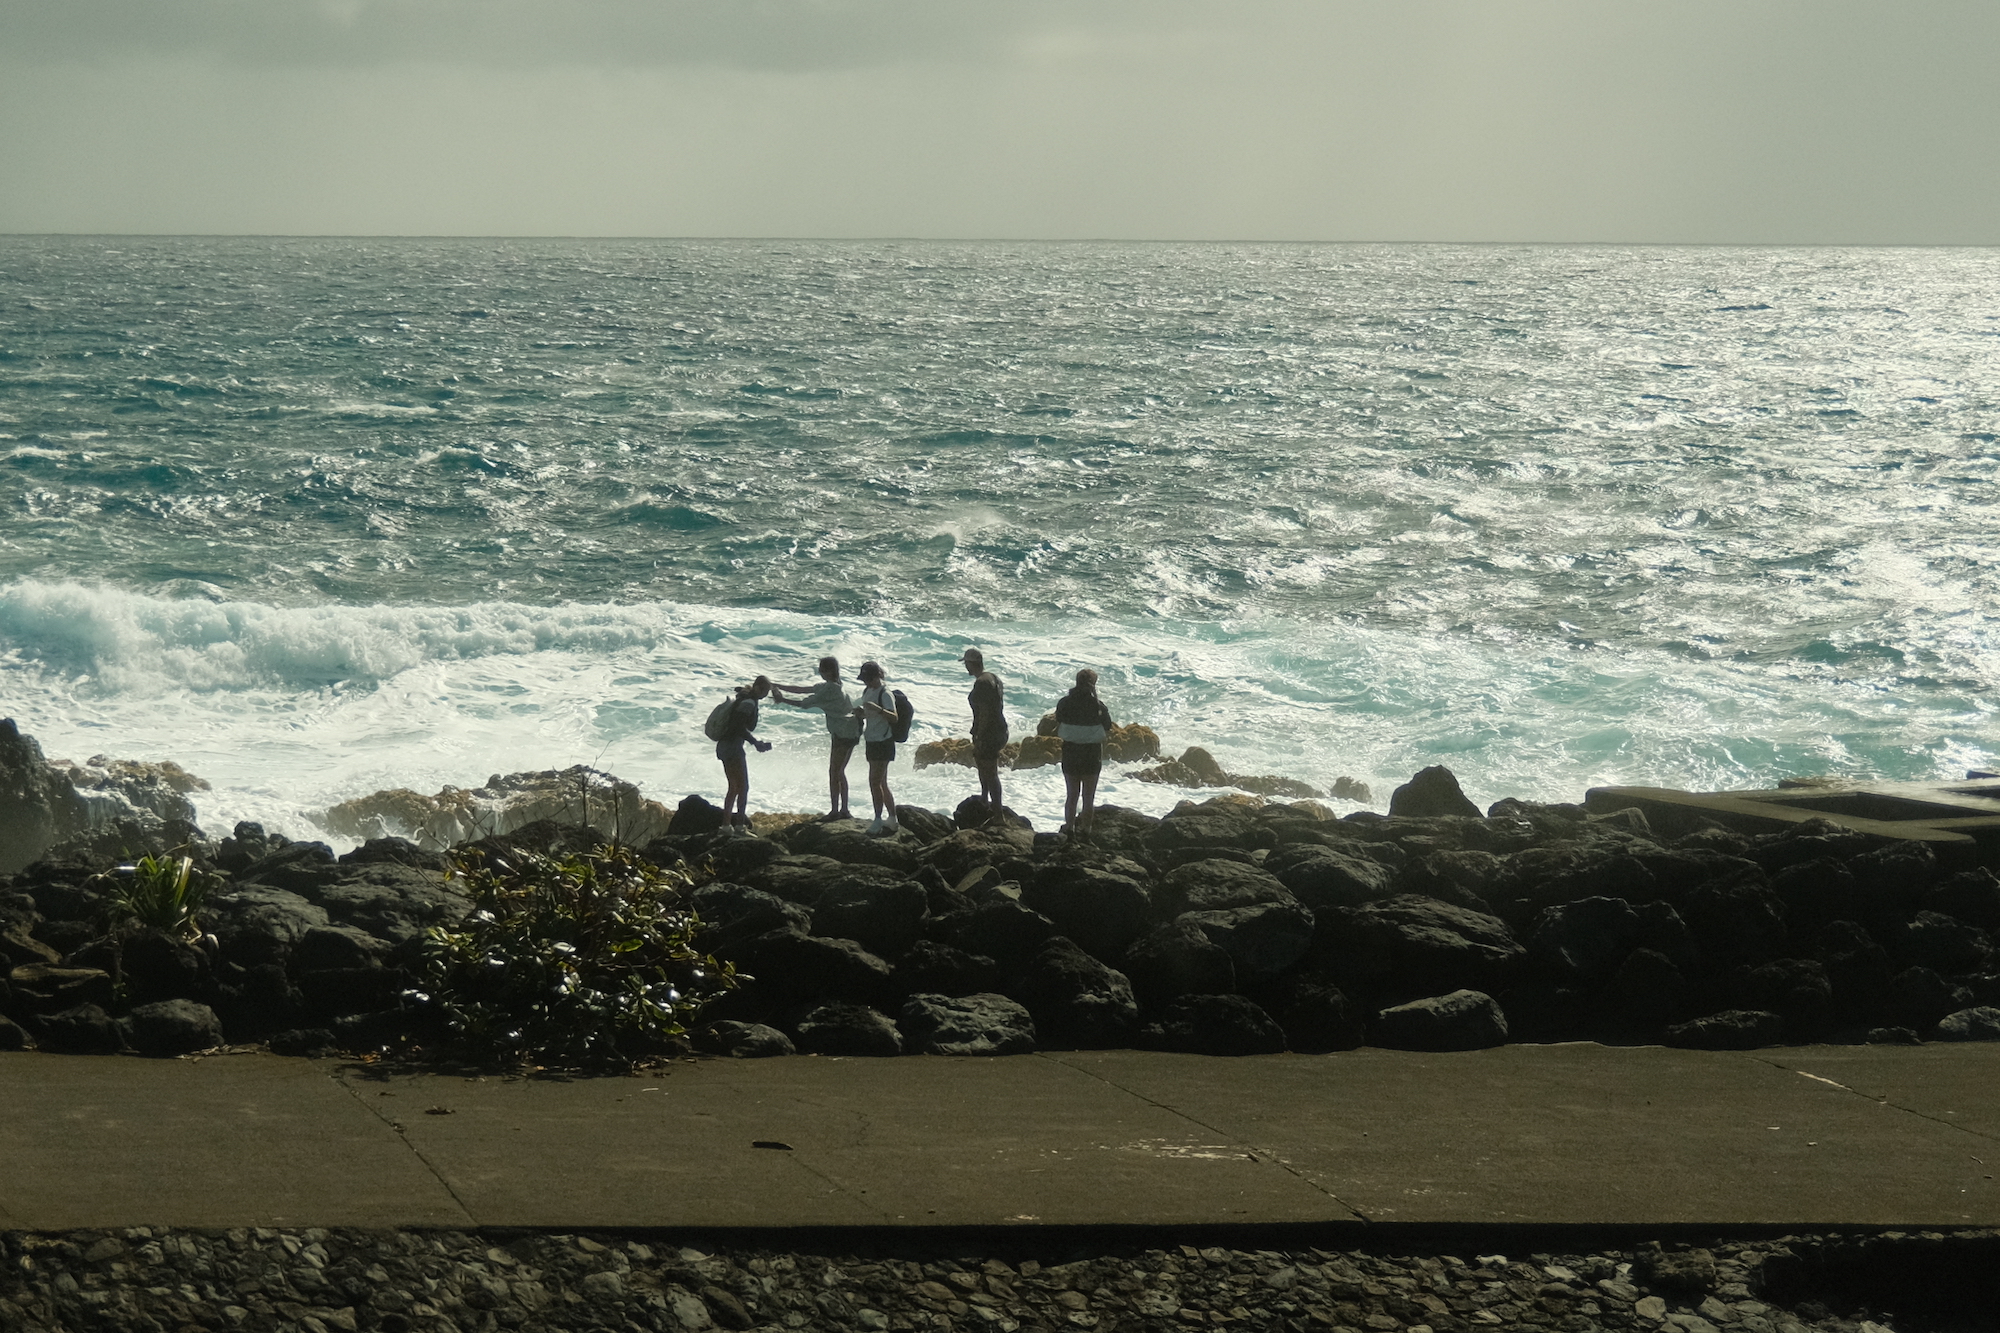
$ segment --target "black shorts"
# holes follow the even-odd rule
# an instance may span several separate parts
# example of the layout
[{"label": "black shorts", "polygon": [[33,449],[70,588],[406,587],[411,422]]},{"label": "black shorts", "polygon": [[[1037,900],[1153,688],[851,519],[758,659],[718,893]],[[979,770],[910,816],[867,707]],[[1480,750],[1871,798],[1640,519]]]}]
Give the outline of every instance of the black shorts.
[{"label": "black shorts", "polygon": [[886,763],[893,762],[896,752],[896,742],[892,740],[868,741],[865,747],[865,757],[868,763]]},{"label": "black shorts", "polygon": [[1103,744],[1063,741],[1060,766],[1066,776],[1078,778],[1095,775],[1101,772],[1103,760]]},{"label": "black shorts", "polygon": [[975,759],[985,762],[996,761],[1009,741],[1009,731],[1002,729],[997,732],[971,738]]},{"label": "black shorts", "polygon": [[745,760],[745,740],[740,738],[717,741],[715,751],[716,757],[726,763],[733,760],[741,762]]}]

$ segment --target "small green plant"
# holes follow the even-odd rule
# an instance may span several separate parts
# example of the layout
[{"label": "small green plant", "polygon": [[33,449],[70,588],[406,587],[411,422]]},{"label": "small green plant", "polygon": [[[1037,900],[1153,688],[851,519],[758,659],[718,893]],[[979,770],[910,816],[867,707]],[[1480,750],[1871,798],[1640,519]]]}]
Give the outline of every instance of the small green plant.
[{"label": "small green plant", "polygon": [[194,869],[192,857],[178,849],[156,856],[142,856],[129,866],[119,866],[107,876],[110,889],[108,908],[114,926],[129,925],[158,930],[189,944],[200,939],[202,930],[196,915],[203,907],[210,884],[208,876]]},{"label": "small green plant", "polygon": [[490,857],[462,852],[449,873],[471,900],[472,911],[456,928],[432,927],[426,937],[427,992],[411,997],[434,1006],[460,1053],[481,1061],[587,1066],[627,1065],[667,1049],[704,1004],[736,985],[734,968],[697,951],[692,942],[701,925],[688,899],[694,882],[684,867],[660,868],[626,847],[615,846],[557,856],[514,851]]}]

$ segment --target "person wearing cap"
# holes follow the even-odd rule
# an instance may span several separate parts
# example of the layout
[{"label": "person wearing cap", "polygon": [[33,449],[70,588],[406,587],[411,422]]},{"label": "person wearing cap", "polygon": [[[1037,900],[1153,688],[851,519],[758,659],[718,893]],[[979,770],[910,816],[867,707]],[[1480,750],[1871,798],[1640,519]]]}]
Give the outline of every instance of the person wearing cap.
[{"label": "person wearing cap", "polygon": [[865,757],[868,765],[870,791],[874,806],[874,819],[868,828],[871,834],[894,834],[899,828],[894,800],[889,787],[888,770],[896,755],[894,732],[897,716],[894,699],[887,687],[885,675],[880,665],[871,660],[862,664],[858,673],[863,686],[861,710],[864,719]]},{"label": "person wearing cap", "polygon": [[968,696],[972,717],[971,737],[976,770],[979,776],[982,797],[996,814],[1004,805],[999,772],[999,760],[1010,735],[1004,709],[1004,682],[995,674],[985,670],[982,651],[969,647],[959,659],[975,680]]},{"label": "person wearing cap", "polygon": [[[851,818],[846,770],[854,749],[862,737],[862,726],[857,707],[843,687],[838,659],[828,655],[819,659],[818,670],[822,680],[814,686],[788,686],[772,683],[771,690],[772,701],[803,709],[823,710],[831,745],[828,775],[830,806],[828,819]],[[802,696],[797,698],[785,698],[787,694]]]}]

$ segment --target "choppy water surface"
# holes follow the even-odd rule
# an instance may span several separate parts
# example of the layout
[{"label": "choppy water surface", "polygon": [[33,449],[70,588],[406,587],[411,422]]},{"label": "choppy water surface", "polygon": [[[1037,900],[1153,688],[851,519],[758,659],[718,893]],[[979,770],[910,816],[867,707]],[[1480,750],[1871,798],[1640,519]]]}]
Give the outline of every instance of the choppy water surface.
[{"label": "choppy water surface", "polygon": [[[493,770],[595,760],[665,796],[717,786],[697,719],[723,681],[760,671],[804,681],[820,650],[884,657],[936,732],[963,729],[959,646],[987,645],[1028,723],[1079,664],[1099,667],[1114,711],[1215,750],[1232,769],[1393,784],[1424,763],[1449,762],[1481,802],[1509,793],[1572,799],[1594,781],[1756,786],[1799,771],[1928,778],[1994,762],[1995,463],[2000,427],[2000,256],[1993,251],[0,238],[0,703],[56,751],[175,756],[219,782],[206,817],[287,820],[377,785],[473,784]],[[816,798],[819,739],[802,718],[766,725],[785,744],[759,767],[759,803],[806,807]],[[904,798],[946,804],[969,774],[905,776]],[[1110,796],[1152,809],[1180,795],[1124,781]],[[1023,800],[1045,818],[1055,778],[1023,775]]]}]

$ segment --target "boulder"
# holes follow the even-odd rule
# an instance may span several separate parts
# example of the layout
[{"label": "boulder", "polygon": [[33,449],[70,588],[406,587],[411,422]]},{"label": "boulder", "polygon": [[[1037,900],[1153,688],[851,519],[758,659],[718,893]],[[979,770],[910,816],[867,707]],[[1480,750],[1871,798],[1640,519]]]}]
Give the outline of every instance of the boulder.
[{"label": "boulder", "polygon": [[904,1004],[899,1022],[907,1050],[913,1053],[952,1056],[988,1056],[1032,1053],[1036,1047],[1036,1028],[1027,1008],[995,992],[954,997],[936,994],[914,994]]},{"label": "boulder", "polygon": [[1256,1003],[1238,994],[1198,994],[1181,996],[1168,1004],[1157,1022],[1148,1025],[1141,1034],[1141,1044],[1148,1049],[1214,1056],[1236,1056],[1281,1053],[1285,1048],[1285,1034],[1278,1024]]},{"label": "boulder", "polygon": [[1408,782],[1392,791],[1388,814],[1392,817],[1419,817],[1456,816],[1477,818],[1481,816],[1480,809],[1464,795],[1454,774],[1442,765],[1423,768]]},{"label": "boulder", "polygon": [[1230,955],[1239,984],[1250,987],[1277,977],[1305,956],[1313,941],[1315,922],[1312,912],[1295,902],[1285,901],[1216,911],[1188,912],[1177,921],[1195,926],[1211,941]]},{"label": "boulder", "polygon": [[63,956],[58,950],[31,935],[27,928],[16,926],[0,932],[0,971],[9,971],[16,966],[39,963],[49,965],[59,965]]},{"label": "boulder", "polygon": [[0,1017],[0,1051],[19,1051],[27,1048],[31,1040],[26,1030],[9,1018]]},{"label": "boulder", "polygon": [[733,951],[731,958],[741,971],[753,976],[758,994],[774,1000],[836,999],[862,1003],[884,1001],[894,993],[889,964],[854,941],[805,935],[787,928],[749,940]]},{"label": "boulder", "polygon": [[263,885],[234,885],[209,895],[203,917],[218,938],[221,958],[248,967],[267,963],[284,964],[298,941],[311,929],[327,927],[331,922],[325,909],[290,891]]},{"label": "boulder", "polygon": [[1129,808],[1111,804],[1100,804],[1095,810],[1090,835],[1092,845],[1129,856],[1145,853],[1149,834],[1160,822],[1157,818]]},{"label": "boulder", "polygon": [[1655,950],[1634,949],[1620,964],[1603,988],[1603,1002],[1610,1011],[1642,1026],[1656,1025],[1682,1011],[1688,994],[1687,978],[1667,956]]},{"label": "boulder", "polygon": [[922,885],[908,879],[897,879],[884,883],[875,878],[845,874],[833,879],[812,910],[813,932],[829,938],[851,939],[887,961],[901,957],[920,938],[928,913],[928,897]]},{"label": "boulder", "polygon": [[1315,911],[1331,907],[1357,907],[1396,895],[1396,872],[1358,849],[1354,853],[1318,844],[1299,844],[1272,854],[1265,866],[1299,900]]},{"label": "boulder", "polygon": [[916,944],[897,962],[892,978],[897,991],[904,994],[926,994],[956,997],[993,991],[1000,983],[1000,969],[994,958],[969,952],[927,939]]},{"label": "boulder", "polygon": [[795,1054],[794,1042],[784,1032],[764,1024],[722,1020],[705,1025],[693,1035],[693,1044],[702,1052],[736,1058],[759,1058]]},{"label": "boulder", "polygon": [[1069,937],[1087,952],[1101,959],[1115,959],[1153,923],[1152,900],[1145,886],[1132,877],[1081,865],[1052,864],[1042,867],[1023,887],[1021,904],[1049,918],[1058,933]]},{"label": "boulder", "polygon": [[1049,919],[1011,898],[998,896],[967,910],[931,922],[930,933],[933,938],[969,953],[992,957],[1005,968],[1027,960],[1057,933]]},{"label": "boulder", "polygon": [[1942,1041],[2000,1041],[2000,1007],[1988,1006],[1977,1006],[1951,1013],[1938,1022],[1935,1039]]},{"label": "boulder", "polygon": [[1211,940],[1207,934],[1192,922],[1176,921],[1158,927],[1131,943],[1120,963],[1140,1003],[1153,1010],[1185,994],[1229,994],[1237,989],[1235,965],[1228,951]]},{"label": "boulder", "polygon": [[948,884],[959,884],[970,873],[982,866],[1000,867],[1032,856],[1034,843],[1032,834],[1023,830],[989,825],[958,831],[925,849],[924,861],[938,870]]},{"label": "boulder", "polygon": [[1754,967],[1739,967],[1731,979],[1730,991],[1737,1008],[1776,1012],[1787,1021],[1789,1035],[1799,1040],[1826,1027],[1833,1015],[1833,988],[1823,966],[1815,960],[1788,958]]},{"label": "boulder", "polygon": [[336,858],[340,865],[395,864],[439,874],[448,868],[447,858],[439,851],[421,848],[406,838],[387,836],[368,839],[358,846]]},{"label": "boulder", "polygon": [[1691,976],[1700,970],[1701,954],[1693,934],[1674,907],[1662,900],[1635,904],[1633,910],[1639,922],[1634,946],[1664,954],[1683,973]]},{"label": "boulder", "polygon": [[1264,1009],[1278,1021],[1289,1049],[1303,1053],[1322,1053],[1354,1049],[1363,1044],[1364,1034],[1362,1016],[1339,988],[1308,978],[1295,978],[1262,997]]},{"label": "boulder", "polygon": [[[735,876],[751,887],[785,900],[809,908],[815,905],[831,878],[843,871],[843,864],[828,857],[784,855],[749,870],[738,872]],[[891,872],[881,871],[885,882],[898,877]]]},{"label": "boulder", "polygon": [[1190,813],[1173,815],[1162,820],[1145,835],[1144,847],[1153,854],[1170,854],[1189,848],[1239,848],[1248,851],[1273,847],[1278,843],[1276,831],[1258,822],[1248,814],[1215,807],[1195,807]]},{"label": "boulder", "polygon": [[1923,903],[1929,909],[1989,932],[2000,931],[2000,878],[1992,869],[1982,866],[1951,877],[1935,885],[1924,895]]},{"label": "boulder", "polygon": [[44,852],[87,823],[87,806],[67,778],[50,767],[34,737],[21,734],[12,718],[0,719],[0,874],[12,874],[38,860]]},{"label": "boulder", "polygon": [[13,968],[8,978],[17,1008],[44,1014],[75,1010],[79,1007],[109,1007],[113,1002],[113,979],[107,970],[85,967],[65,967],[46,964],[26,964]]},{"label": "boulder", "polygon": [[1897,960],[1907,965],[1926,967],[1945,975],[1982,971],[1991,953],[1991,941],[1985,932],[1936,911],[1919,911],[1914,918],[1891,928],[1883,942]]},{"label": "boulder", "polygon": [[1277,877],[1241,860],[1211,857],[1182,863],[1164,876],[1153,896],[1159,915],[1170,920],[1188,911],[1213,911],[1269,903],[1294,901],[1294,895]]},{"label": "boulder", "polygon": [[224,963],[213,1004],[229,1041],[237,1042],[262,1040],[277,1032],[296,1026],[305,1016],[304,998],[281,966],[272,962],[243,968]]},{"label": "boulder", "polygon": [[1560,976],[1586,981],[1604,980],[1636,945],[1641,920],[1624,899],[1593,897],[1543,908],[1530,932],[1527,947],[1538,962]]},{"label": "boulder", "polygon": [[810,930],[813,915],[797,903],[740,884],[717,882],[705,886],[692,893],[691,902],[704,927],[700,947],[709,952],[727,949],[732,942],[743,942],[774,930],[791,929],[804,933]]},{"label": "boulder", "polygon": [[337,1052],[336,1035],[330,1028],[292,1028],[270,1034],[267,1045],[273,1054],[289,1057],[322,1058]]},{"label": "boulder", "polygon": [[136,1006],[120,1024],[126,1044],[143,1056],[168,1057],[209,1049],[223,1044],[223,1029],[214,1011],[207,1006],[187,999],[170,999]]},{"label": "boulder", "polygon": [[1783,905],[1788,925],[1802,932],[1817,929],[1834,920],[1857,920],[1870,912],[1855,876],[1846,862],[1829,857],[1820,857],[1786,866],[1771,875],[1771,890]]},{"label": "boulder", "polygon": [[[718,880],[748,883],[751,873],[784,857],[788,851],[786,845],[774,840],[756,836],[738,836],[717,839],[701,853],[700,859],[705,859]],[[686,860],[685,855],[679,854],[671,858],[656,860],[655,864],[672,864]]]},{"label": "boulder", "polygon": [[875,1057],[900,1055],[903,1051],[903,1039],[895,1024],[885,1015],[872,1008],[859,1004],[840,1003],[820,1006],[810,1011],[796,1025],[796,1044],[801,1052],[829,1056]]},{"label": "boulder", "polygon": [[1119,1047],[1129,1045],[1139,1012],[1127,977],[1103,964],[1065,937],[1049,938],[1005,988],[1007,995],[1024,1005],[1033,1017],[1041,1046],[1052,1049]]},{"label": "boulder", "polygon": [[293,887],[303,897],[324,909],[333,922],[353,927],[386,942],[398,958],[410,962],[420,952],[425,931],[432,926],[455,926],[470,910],[469,900],[454,885],[431,872],[387,862],[349,867],[334,867],[335,875]]},{"label": "boulder", "polygon": [[893,836],[870,835],[867,825],[856,819],[801,822],[785,831],[785,842],[792,854],[824,856],[848,865],[879,866],[906,877],[916,870],[922,845],[916,838],[899,833]]},{"label": "boulder", "polygon": [[1467,988],[1442,995],[1432,996],[1384,1009],[1376,1014],[1366,1031],[1371,1044],[1392,1049],[1445,1052],[1484,1049],[1505,1044],[1509,1034],[1506,1016],[1492,996]]},{"label": "boulder", "polygon": [[950,818],[924,807],[899,804],[895,810],[896,818],[904,833],[923,844],[933,844],[951,835],[956,827]]},{"label": "boulder", "polygon": [[728,820],[723,810],[698,794],[689,794],[678,804],[665,830],[669,836],[680,837],[695,836],[714,832],[727,824]]},{"label": "boulder", "polygon": [[45,1052],[76,1054],[113,1054],[123,1049],[124,1041],[117,1024],[102,1007],[93,1002],[41,1016],[35,1024],[38,1047]]},{"label": "boulder", "polygon": [[1314,953],[1322,957],[1344,989],[1351,979],[1418,996],[1444,993],[1444,988],[1476,990],[1503,982],[1527,955],[1502,919],[1419,896],[1403,895],[1351,909],[1333,909],[1320,916]]},{"label": "boulder", "polygon": [[1948,1014],[1971,1006],[1971,994],[1963,988],[1952,984],[1932,969],[1916,966],[1901,971],[1892,978],[1887,995],[1887,1012],[1889,1016],[1918,1031],[1927,1031]]},{"label": "boulder", "polygon": [[1722,967],[1765,961],[1781,953],[1787,941],[1784,906],[1767,884],[1749,876],[1701,884],[1686,895],[1678,909],[1704,955]]},{"label": "boulder", "polygon": [[1768,1011],[1728,1010],[1670,1026],[1666,1030],[1666,1045],[1678,1047],[1707,1050],[1749,1050],[1777,1044],[1783,1036],[1785,1024],[1782,1016]]},{"label": "boulder", "polygon": [[387,952],[387,943],[353,926],[324,926],[311,929],[293,946],[288,963],[293,974],[331,969],[365,969],[378,966]]},{"label": "boulder", "polygon": [[120,952],[120,965],[128,1002],[136,1004],[198,997],[208,982],[210,969],[208,954],[190,944],[156,930],[142,930],[123,941]]}]

